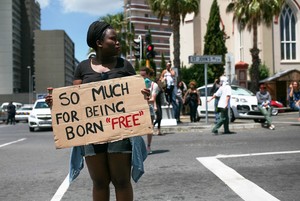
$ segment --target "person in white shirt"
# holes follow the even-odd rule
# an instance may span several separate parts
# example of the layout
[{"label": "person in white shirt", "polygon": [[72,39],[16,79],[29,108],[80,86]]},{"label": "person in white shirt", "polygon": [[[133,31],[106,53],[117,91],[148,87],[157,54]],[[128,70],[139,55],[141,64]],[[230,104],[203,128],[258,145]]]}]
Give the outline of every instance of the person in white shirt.
[{"label": "person in white shirt", "polygon": [[[150,97],[148,101],[150,109],[151,120],[153,124],[155,117],[155,113],[157,110],[157,108],[156,99],[159,92],[159,87],[157,83],[151,80],[150,81],[151,69],[146,67],[145,67],[141,69],[140,70],[140,75],[144,78],[146,86],[146,88],[150,90]],[[152,152],[151,148],[152,138],[153,134],[148,134],[147,137],[147,148],[148,154],[151,154]]]},{"label": "person in white shirt", "polygon": [[231,86],[230,86],[228,82],[228,78],[224,76],[221,76],[220,79],[220,84],[221,86],[208,102],[217,97],[220,97],[218,104],[218,111],[220,111],[220,116],[218,121],[215,125],[212,130],[212,133],[216,135],[218,134],[218,130],[223,124],[224,126],[224,133],[222,134],[233,134],[236,132],[231,132],[229,129],[229,119],[228,110],[230,107],[230,100],[232,92]]}]

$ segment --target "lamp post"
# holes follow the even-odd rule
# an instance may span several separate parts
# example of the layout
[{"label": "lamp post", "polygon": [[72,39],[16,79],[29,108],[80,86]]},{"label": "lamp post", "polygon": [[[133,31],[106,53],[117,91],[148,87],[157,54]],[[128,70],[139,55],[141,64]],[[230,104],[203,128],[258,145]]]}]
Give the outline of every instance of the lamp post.
[{"label": "lamp post", "polygon": [[[132,51],[131,36],[132,32],[131,27],[131,8],[129,2],[127,5],[126,3],[127,12],[127,16],[129,19],[129,28],[130,36],[129,41],[130,55],[130,63],[132,63]],[[128,9],[129,11],[129,16],[128,13]]]},{"label": "lamp post", "polygon": [[27,66],[28,71],[29,69],[28,83],[28,95],[29,105],[31,102],[31,84],[32,86],[31,81],[31,66]]}]

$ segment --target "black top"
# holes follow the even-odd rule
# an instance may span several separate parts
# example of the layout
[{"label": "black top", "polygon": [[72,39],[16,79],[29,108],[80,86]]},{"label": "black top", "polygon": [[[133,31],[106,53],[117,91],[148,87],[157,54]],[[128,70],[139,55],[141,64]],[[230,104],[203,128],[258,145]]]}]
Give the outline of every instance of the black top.
[{"label": "black top", "polygon": [[129,76],[137,74],[136,73],[133,67],[128,61],[123,59],[124,58],[117,58],[117,62],[116,66],[109,71],[107,72],[99,73],[94,71],[91,66],[91,60],[89,59],[82,61],[77,67],[75,71],[74,78],[74,80],[82,80],[82,83],[87,83],[104,80]]}]

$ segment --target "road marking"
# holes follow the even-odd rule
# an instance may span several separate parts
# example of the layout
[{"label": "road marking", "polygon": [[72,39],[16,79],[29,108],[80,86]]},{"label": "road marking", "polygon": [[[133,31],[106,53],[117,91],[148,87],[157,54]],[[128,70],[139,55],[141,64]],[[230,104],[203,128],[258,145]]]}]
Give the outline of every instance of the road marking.
[{"label": "road marking", "polygon": [[300,150],[296,150],[294,151],[286,151],[276,152],[272,152],[256,153],[243,154],[227,155],[218,155],[214,157],[216,158],[227,158],[242,157],[256,156],[267,155],[272,155],[283,154],[287,154],[300,153]]},{"label": "road marking", "polygon": [[0,148],[4,147],[5,146],[6,146],[19,142],[26,140],[26,138],[23,138],[21,139],[7,143],[0,145]]},{"label": "road marking", "polygon": [[70,184],[69,179],[69,173],[67,176],[56,192],[54,196],[52,197],[51,201],[60,201],[65,193],[69,187]]},{"label": "road marking", "polygon": [[245,178],[233,169],[221,162],[218,158],[227,158],[242,157],[257,156],[268,155],[287,154],[300,153],[300,150],[296,150],[294,151],[268,152],[260,153],[239,154],[229,155],[218,155],[214,157],[198,157],[197,160],[218,177],[227,185],[238,195],[243,199],[247,201],[255,201],[259,200],[270,201],[278,201],[278,199],[270,194],[254,183],[249,180]]},{"label": "road marking", "polygon": [[228,166],[227,166],[218,159],[215,157],[201,157],[196,159],[201,163],[218,177],[227,185],[239,196],[244,200],[247,201],[255,201],[259,200],[270,201],[278,201],[280,200],[270,194],[254,183],[249,180],[245,178],[233,169]]}]

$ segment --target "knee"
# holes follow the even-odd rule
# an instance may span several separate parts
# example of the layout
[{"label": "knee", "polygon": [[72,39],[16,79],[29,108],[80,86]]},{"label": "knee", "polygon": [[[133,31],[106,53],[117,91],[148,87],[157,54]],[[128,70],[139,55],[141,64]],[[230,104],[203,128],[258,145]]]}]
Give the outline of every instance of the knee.
[{"label": "knee", "polygon": [[115,187],[117,189],[121,189],[128,188],[131,184],[130,178],[122,177],[118,178],[114,178],[112,179],[112,183]]},{"label": "knee", "polygon": [[111,180],[107,178],[105,179],[101,178],[103,179],[98,179],[92,178],[93,184],[93,186],[99,189],[103,189],[108,187],[111,181],[109,181]]}]

